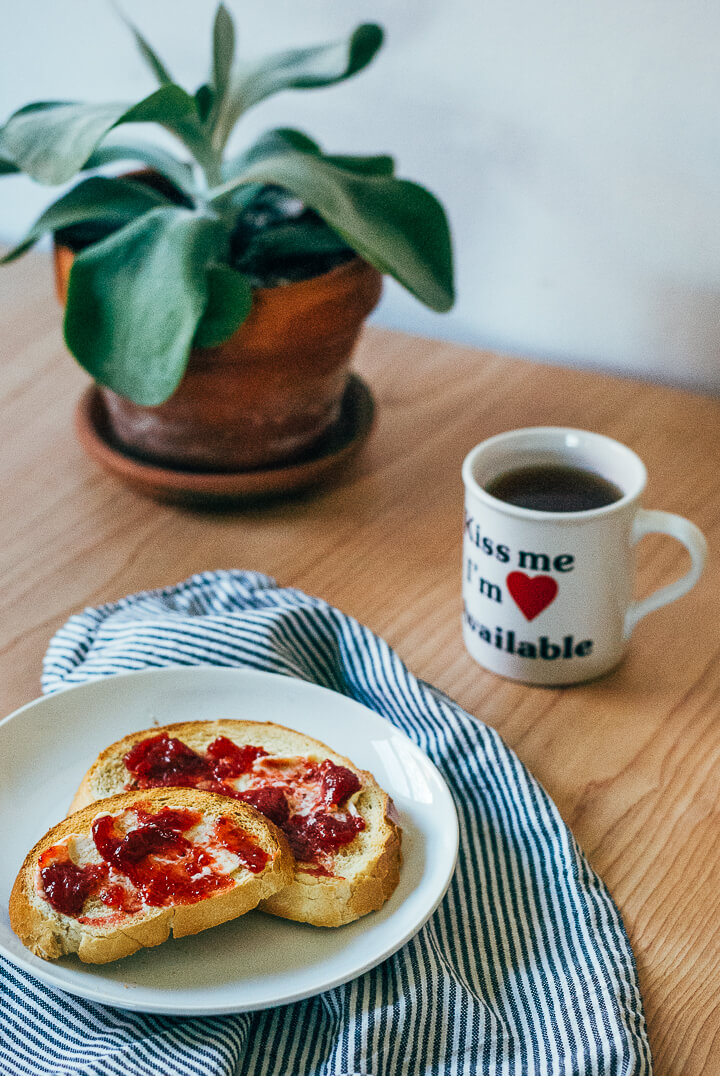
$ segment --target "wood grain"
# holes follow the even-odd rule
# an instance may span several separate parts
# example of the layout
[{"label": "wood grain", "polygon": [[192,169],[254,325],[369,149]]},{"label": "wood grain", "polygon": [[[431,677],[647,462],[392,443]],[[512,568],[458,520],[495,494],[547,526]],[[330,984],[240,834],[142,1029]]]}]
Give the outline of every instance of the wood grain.
[{"label": "wood grain", "polygon": [[[511,359],[432,341],[369,329],[362,340],[355,365],[372,384],[379,406],[378,430],[340,485],[290,502],[217,515],[158,506],[119,486],[82,456],[72,434],[72,410],[86,378],[64,351],[48,261],[37,255],[0,272],[2,471],[3,509],[0,525],[0,708],[5,713],[38,695],[41,660],[51,633],[74,611],[137,590],[171,583],[200,570],[229,567],[257,569],[328,600],[387,638],[415,673],[436,684],[482,720],[496,727],[550,792],[622,910],[638,963],[657,1075],[720,1072],[720,638],[716,627],[720,568],[714,555],[720,531],[720,401],[663,387]],[[705,530],[712,551],[704,580],[688,597],[641,622],[625,664],[601,681],[568,689],[529,688],[483,672],[464,652],[459,625],[463,455],[479,440],[507,428],[539,424],[575,425],[600,431],[628,443],[646,460],[651,478],[643,504],[685,514]],[[687,555],[669,539],[650,538],[639,549],[638,593],[644,593],[684,571]]]}]

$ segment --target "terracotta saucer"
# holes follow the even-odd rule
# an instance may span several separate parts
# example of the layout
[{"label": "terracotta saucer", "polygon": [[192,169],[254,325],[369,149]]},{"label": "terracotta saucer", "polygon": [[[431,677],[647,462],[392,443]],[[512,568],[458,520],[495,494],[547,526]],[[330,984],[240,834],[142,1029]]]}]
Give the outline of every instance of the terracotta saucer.
[{"label": "terracotta saucer", "polygon": [[332,481],[369,436],[374,422],[375,406],[369,387],[357,374],[351,374],[344,397],[340,418],[306,458],[288,465],[248,471],[224,473],[175,470],[134,458],[119,449],[109,439],[102,401],[94,385],[89,387],[79,399],[75,415],[76,430],[81,445],[94,461],[138,492],[164,502],[193,506],[229,505],[287,494]]}]

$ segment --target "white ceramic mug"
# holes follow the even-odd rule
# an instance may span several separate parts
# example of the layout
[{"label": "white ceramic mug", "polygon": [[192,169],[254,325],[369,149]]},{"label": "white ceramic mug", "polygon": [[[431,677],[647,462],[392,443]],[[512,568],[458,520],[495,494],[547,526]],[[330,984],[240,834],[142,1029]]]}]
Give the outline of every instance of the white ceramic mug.
[{"label": "white ceramic mug", "polygon": [[[623,444],[593,432],[555,427],[539,427],[509,431],[491,438],[475,447],[464,460],[465,514],[463,569],[463,634],[469,653],[484,667],[513,679],[536,684],[565,684],[587,680],[609,671],[622,659],[634,626],[647,614],[687,593],[701,577],[706,555],[706,539],[692,522],[671,513],[645,510],[638,505],[646,482],[646,468],[638,456]],[[604,507],[572,512],[541,511],[515,506],[493,496],[484,488],[502,474],[525,467],[551,464],[575,467],[598,474],[618,487],[623,496]],[[666,533],[681,542],[691,555],[691,567],[685,576],[639,601],[632,601],[635,570],[634,546],[645,534]]]}]

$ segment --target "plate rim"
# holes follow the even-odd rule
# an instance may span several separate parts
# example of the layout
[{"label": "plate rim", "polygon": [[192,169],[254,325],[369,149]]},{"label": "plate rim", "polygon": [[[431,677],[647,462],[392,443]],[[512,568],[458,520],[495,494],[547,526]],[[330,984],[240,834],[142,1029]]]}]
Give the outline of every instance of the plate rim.
[{"label": "plate rim", "polygon": [[[433,760],[399,728],[364,703],[319,684],[289,674],[249,668],[203,664],[166,666],[101,675],[80,683],[64,686],[46,695],[41,695],[0,719],[0,736],[6,724],[58,696],[94,687],[100,683],[122,679],[159,678],[179,674],[224,675],[289,681],[306,689],[340,697],[368,712],[409,744],[413,752],[418,753],[434,774],[450,809],[449,816],[453,830],[452,849],[442,886],[432,904],[420,919],[415,919],[389,947],[349,973],[340,972],[319,989],[315,986],[298,989],[272,1002],[211,1004],[195,1005],[145,1002],[129,997],[118,999],[93,986],[71,985],[55,974],[53,962],[46,962],[39,968],[22,954],[9,953],[0,940],[0,954],[14,966],[55,989],[86,1000],[124,1010],[159,1015],[201,1017],[260,1011],[302,1001],[353,981],[394,955],[418,933],[438,908],[448,891],[457,867],[460,834],[457,808],[447,782]],[[89,984],[106,982],[101,978],[89,977]],[[160,993],[160,987],[147,988]]]}]

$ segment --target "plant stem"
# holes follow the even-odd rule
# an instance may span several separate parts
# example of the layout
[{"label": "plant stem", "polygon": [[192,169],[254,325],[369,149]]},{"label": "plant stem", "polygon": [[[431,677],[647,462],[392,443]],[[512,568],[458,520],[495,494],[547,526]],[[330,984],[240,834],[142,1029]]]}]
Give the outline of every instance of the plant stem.
[{"label": "plant stem", "polygon": [[220,158],[208,148],[208,153],[198,154],[197,158],[203,172],[208,189],[212,189],[222,183],[222,177],[220,163]]},{"label": "plant stem", "polygon": [[190,151],[195,161],[199,166],[204,176],[206,184],[208,190],[218,186],[222,183],[222,174],[221,170],[222,154],[218,154],[213,148],[209,139],[198,131],[182,132],[180,137]]}]

